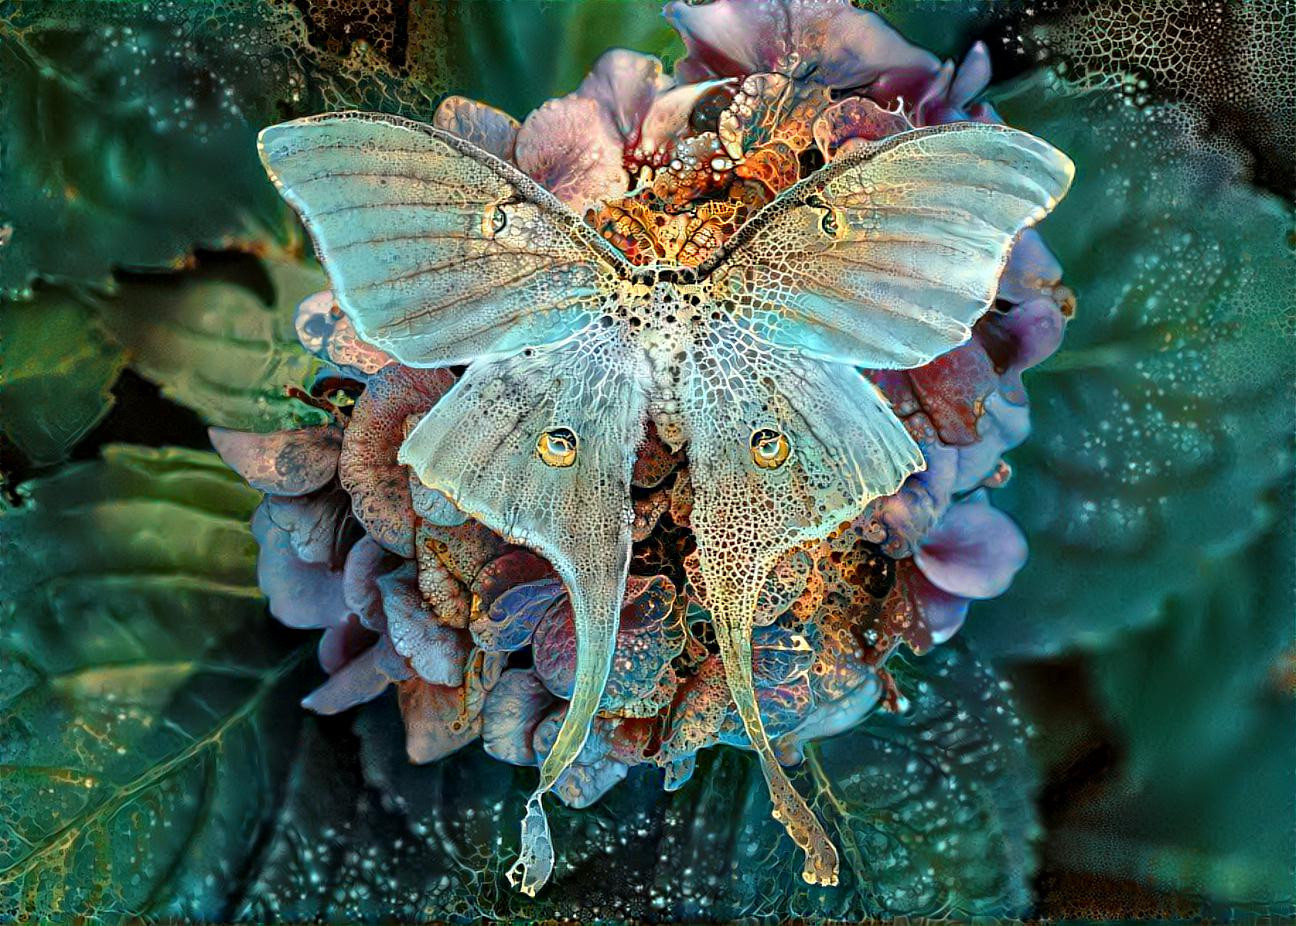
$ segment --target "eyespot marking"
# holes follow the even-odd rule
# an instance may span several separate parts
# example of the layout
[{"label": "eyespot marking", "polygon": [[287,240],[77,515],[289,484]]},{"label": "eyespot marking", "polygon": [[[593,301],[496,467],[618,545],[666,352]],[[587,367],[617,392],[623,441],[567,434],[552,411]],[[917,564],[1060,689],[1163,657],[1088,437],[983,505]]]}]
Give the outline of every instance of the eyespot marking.
[{"label": "eyespot marking", "polygon": [[542,462],[551,467],[564,468],[572,466],[576,459],[578,447],[578,438],[570,428],[558,427],[543,431],[537,439],[537,453]]},{"label": "eyespot marking", "polygon": [[760,468],[772,470],[782,466],[790,454],[791,446],[786,436],[780,432],[767,428],[754,430],[750,439],[750,451],[753,462]]}]

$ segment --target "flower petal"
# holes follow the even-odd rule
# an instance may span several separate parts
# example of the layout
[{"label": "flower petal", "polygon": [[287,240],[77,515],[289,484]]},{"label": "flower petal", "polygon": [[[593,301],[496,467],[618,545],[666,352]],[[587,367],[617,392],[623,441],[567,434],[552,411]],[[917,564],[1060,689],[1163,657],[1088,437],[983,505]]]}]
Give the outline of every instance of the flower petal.
[{"label": "flower petal", "polygon": [[325,715],[336,714],[362,703],[372,700],[382,693],[392,681],[378,666],[376,645],[348,662],[322,685],[306,696],[301,703],[304,708]]},{"label": "flower petal", "polygon": [[629,188],[629,176],[624,167],[622,142],[610,120],[603,118],[598,102],[582,97],[571,96],[548,101],[528,116],[519,131],[516,147],[516,160],[520,168],[574,210],[581,212],[598,201],[623,196]]},{"label": "flower petal", "polygon": [[601,55],[574,95],[595,101],[618,133],[626,147],[631,147],[638,141],[641,127],[656,98],[671,86],[672,80],[664,75],[661,61],[657,57],[626,49],[614,48]]},{"label": "flower petal", "polygon": [[397,460],[397,452],[406,435],[406,424],[411,417],[425,413],[453,385],[454,376],[446,370],[415,369],[394,365],[381,370],[372,377],[357,402],[345,432],[338,468],[341,485],[351,494],[354,512],[369,534],[386,548],[407,558],[414,557],[414,524],[408,472]]},{"label": "flower petal", "polygon": [[537,726],[556,701],[543,682],[531,669],[507,669],[487,695],[482,715],[483,719],[482,735],[485,751],[493,757],[515,765],[528,766],[537,764],[537,758],[533,744],[533,737]]},{"label": "flower petal", "polygon": [[464,683],[466,661],[471,647],[467,634],[441,624],[433,612],[425,603],[418,589],[416,566],[411,562],[407,562],[398,568],[379,577],[376,582],[382,594],[383,608],[387,623],[387,633],[396,651],[408,659],[415,672],[426,681],[435,685],[459,686]]},{"label": "flower petal", "polygon": [[271,614],[286,625],[299,629],[332,627],[345,622],[349,611],[342,594],[342,573],[321,563],[308,563],[299,558],[293,546],[291,534],[275,525],[264,502],[257,508],[252,521],[252,534],[260,545],[257,562],[258,583],[267,598]]},{"label": "flower petal", "polygon": [[325,485],[336,474],[343,438],[341,430],[331,425],[260,433],[238,431],[217,427],[208,428],[208,433],[213,446],[224,462],[236,471],[254,488],[273,495],[300,496],[314,491]]},{"label": "flower petal", "polygon": [[915,563],[929,581],[938,588],[952,595],[975,599],[991,598],[1004,593],[1027,558],[1027,543],[1021,531],[1007,515],[990,505],[985,491],[981,490],[951,507],[922,541],[914,555]]},{"label": "flower petal", "polygon": [[877,14],[852,7],[846,0],[718,0],[701,6],[674,0],[666,5],[664,16],[681,35],[688,53],[675,67],[680,80],[695,81],[716,76],[737,76],[761,72],[774,72],[836,88],[851,88],[869,85],[889,70],[931,75],[939,69],[939,59],[905,40]]},{"label": "flower petal", "polygon": [[340,564],[343,553],[341,533],[349,513],[349,498],[344,491],[334,488],[299,497],[268,495],[264,502],[269,519],[280,529],[288,532],[295,552],[302,560],[312,563],[322,563],[334,567]]},{"label": "flower petal", "polygon": [[419,678],[413,678],[398,684],[398,699],[406,729],[406,749],[410,761],[417,764],[433,762],[466,746],[479,736],[482,725],[480,712],[473,713],[462,687],[450,687],[431,684]]}]

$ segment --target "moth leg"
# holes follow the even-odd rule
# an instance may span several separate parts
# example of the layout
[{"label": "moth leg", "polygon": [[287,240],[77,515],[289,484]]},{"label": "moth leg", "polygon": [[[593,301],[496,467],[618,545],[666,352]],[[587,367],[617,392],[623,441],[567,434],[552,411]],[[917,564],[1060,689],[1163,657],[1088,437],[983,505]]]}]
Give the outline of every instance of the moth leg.
[{"label": "moth leg", "polygon": [[806,855],[802,876],[807,883],[818,885],[837,885],[839,867],[837,850],[805,800],[795,789],[776,757],[761,720],[753,684],[751,632],[755,600],[750,607],[726,595],[726,601],[716,602],[711,609],[728,685],[749,739],[758,756],[771,801],[773,817],[780,822],[794,842]]},{"label": "moth leg", "polygon": [[614,651],[623,591],[621,585],[600,595],[592,603],[577,589],[569,585],[577,640],[577,658],[574,693],[552,748],[541,765],[539,784],[528,800],[522,826],[519,858],[507,874],[510,884],[532,897],[552,875],[554,852],[547,819],[543,806],[543,796],[553,788],[562,774],[578,757],[586,742],[610,673]]}]

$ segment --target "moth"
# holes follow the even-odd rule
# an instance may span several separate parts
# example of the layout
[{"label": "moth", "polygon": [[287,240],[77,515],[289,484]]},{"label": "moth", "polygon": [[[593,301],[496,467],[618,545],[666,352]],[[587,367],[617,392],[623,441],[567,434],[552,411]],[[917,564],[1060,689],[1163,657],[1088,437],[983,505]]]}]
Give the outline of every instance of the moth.
[{"label": "moth", "polygon": [[836,884],[838,865],[834,844],[779,765],[762,724],[753,689],[751,631],[759,592],[773,564],[795,544],[824,537],[926,466],[917,444],[861,370],[919,367],[969,339],[971,325],[990,308],[1014,237],[1044,216],[1067,191],[1074,169],[1065,155],[1031,135],[1002,126],[967,123],[913,130],[844,154],[777,196],[699,266],[632,264],[573,211],[519,170],[447,132],[395,116],[347,111],[283,123],[263,130],[258,143],[266,170],[308,228],[339,304],[364,339],[411,367],[467,366],[457,384],[418,423],[400,449],[398,459],[472,518],[547,557],[568,588],[579,642],[574,696],[524,813],[520,855],[509,880],[531,895],[549,878],[555,860],[542,799],[581,751],[608,678],[631,551],[631,472],[648,420],[672,448],[686,448],[694,496],[692,519],[704,589],[732,696],[768,785],[773,813],[805,854],[803,877],[812,884]]}]

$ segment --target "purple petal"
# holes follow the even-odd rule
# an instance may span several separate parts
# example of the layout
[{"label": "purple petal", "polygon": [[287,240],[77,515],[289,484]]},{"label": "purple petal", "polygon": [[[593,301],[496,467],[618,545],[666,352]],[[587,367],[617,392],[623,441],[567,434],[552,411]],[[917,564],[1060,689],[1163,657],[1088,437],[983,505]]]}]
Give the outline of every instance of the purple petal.
[{"label": "purple petal", "polygon": [[933,55],[911,44],[874,13],[853,8],[846,0],[720,0],[702,5],[691,5],[674,0],[665,7],[664,15],[681,36],[689,54],[675,65],[677,77],[688,82],[716,76],[736,76],[765,72],[780,73],[837,88],[868,86],[889,70],[935,74],[940,62]]},{"label": "purple petal", "polygon": [[600,200],[617,198],[625,194],[629,187],[629,177],[623,165],[623,149],[621,139],[610,120],[604,119],[598,103],[591,99],[571,96],[548,101],[528,116],[519,131],[516,147],[516,159],[519,167],[570,207],[580,212]]},{"label": "purple petal", "polygon": [[307,562],[327,564],[331,567],[339,564],[342,555],[340,534],[349,512],[349,499],[347,494],[335,488],[301,497],[267,495],[264,503],[268,516],[275,526],[289,534],[293,548],[299,558]]},{"label": "purple petal", "polygon": [[656,98],[644,119],[633,149],[633,159],[642,162],[662,163],[666,154],[686,131],[694,108],[698,101],[716,87],[731,82],[728,79],[686,84],[668,90]]},{"label": "purple petal", "polygon": [[342,573],[323,564],[306,562],[299,558],[294,550],[291,535],[274,524],[263,501],[252,519],[252,533],[260,546],[257,563],[258,583],[268,600],[270,612],[285,625],[300,629],[333,627],[345,622],[349,611],[342,594]]},{"label": "purple petal", "polygon": [[989,84],[991,76],[991,64],[988,50],[984,42],[978,41],[971,48],[960,65],[949,91],[949,101],[952,106],[962,109]]},{"label": "purple petal", "polygon": [[321,667],[329,674],[337,673],[341,668],[373,646],[377,638],[375,634],[361,624],[357,615],[349,613],[344,622],[325,630],[320,639],[317,652]]},{"label": "purple petal", "polygon": [[379,575],[386,570],[387,551],[367,534],[355,543],[348,554],[343,571],[343,594],[348,607],[357,614],[364,625],[374,631],[381,632],[386,631],[386,618],[382,609],[381,595],[377,582]]},{"label": "purple petal", "polygon": [[301,702],[303,707],[320,714],[332,715],[373,699],[382,693],[391,682],[390,678],[379,669],[376,662],[377,647],[373,647],[346,664],[323,684],[308,695]]},{"label": "purple petal", "polygon": [[656,57],[625,49],[608,50],[598,59],[575,93],[579,97],[594,100],[606,115],[627,147],[637,142],[645,118],[658,95],[671,86],[671,79],[663,75],[662,62]]},{"label": "purple petal", "polygon": [[934,646],[950,640],[964,624],[970,603],[968,598],[947,593],[933,584],[919,570],[913,570],[907,581],[910,595]]},{"label": "purple petal", "polygon": [[1028,405],[1011,403],[1001,391],[992,394],[986,399],[981,417],[978,422],[979,441],[969,446],[955,448],[958,454],[958,466],[953,488],[956,493],[971,490],[995,472],[1003,454],[1022,443],[1030,433],[1030,414]]},{"label": "purple petal", "polygon": [[388,549],[407,558],[414,557],[414,524],[408,472],[397,460],[397,452],[406,435],[406,424],[412,417],[424,414],[453,385],[454,376],[446,370],[415,369],[394,365],[382,369],[371,378],[356,404],[345,432],[338,469],[341,484],[351,495],[355,515],[373,538]]},{"label": "purple petal", "polygon": [[922,450],[928,466],[924,471],[911,475],[898,492],[880,501],[877,505],[873,516],[885,529],[884,549],[890,555],[897,557],[910,555],[914,544],[927,533],[949,505],[957,471],[959,452],[934,441],[923,443]]},{"label": "purple petal", "polygon": [[1021,373],[1051,356],[1059,347],[1065,330],[1066,320],[1055,302],[1048,298],[1034,298],[1017,306],[1005,313],[991,312],[978,323],[975,335],[1001,373],[1000,391],[1013,403],[1024,405],[1028,399],[1021,380]]},{"label": "purple petal", "polygon": [[1023,534],[1011,518],[989,504],[987,493],[983,490],[952,506],[922,542],[914,555],[915,564],[933,585],[949,594],[972,599],[992,598],[1005,592],[1027,558],[1027,544]]},{"label": "purple petal", "polygon": [[482,714],[483,720],[482,734],[485,751],[493,757],[516,765],[529,766],[538,764],[533,742],[536,727],[557,699],[545,688],[543,681],[530,669],[512,669],[505,671],[487,695]]},{"label": "purple petal", "polygon": [[433,684],[453,687],[462,685],[470,644],[467,634],[442,625],[423,600],[417,585],[417,571],[413,563],[407,562],[399,568],[381,576],[376,580],[382,595],[388,635],[397,652],[409,659],[411,666],[420,677]]},{"label": "purple petal", "polygon": [[331,426],[321,426],[262,433],[245,432],[216,427],[208,428],[210,440],[220,457],[254,488],[273,495],[300,496],[319,489],[332,479],[337,470],[343,435],[339,429]]},{"label": "purple petal", "polygon": [[1062,268],[1035,229],[1025,229],[1013,247],[998,287],[998,298],[1014,303],[1021,303],[1041,295],[1051,295],[1061,280]]},{"label": "purple petal", "polygon": [[477,101],[458,96],[450,96],[440,103],[433,116],[433,125],[469,142],[503,160],[510,162],[513,158],[519,124],[513,117],[498,109]]}]

